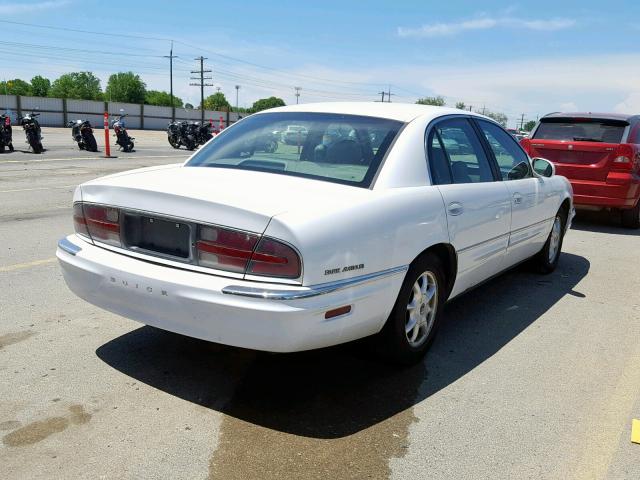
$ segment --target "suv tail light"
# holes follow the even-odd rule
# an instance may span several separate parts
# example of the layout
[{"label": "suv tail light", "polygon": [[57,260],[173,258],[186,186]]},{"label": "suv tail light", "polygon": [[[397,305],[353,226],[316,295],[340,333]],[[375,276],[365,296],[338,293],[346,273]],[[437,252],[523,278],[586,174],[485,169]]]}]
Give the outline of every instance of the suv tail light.
[{"label": "suv tail light", "polygon": [[86,228],[91,239],[116,246],[121,246],[119,216],[119,211],[117,208],[87,204],[83,204],[82,207]]},{"label": "suv tail light", "polygon": [[620,169],[628,170],[632,170],[633,164],[634,150],[632,146],[628,144],[619,144],[614,153],[613,168]]}]

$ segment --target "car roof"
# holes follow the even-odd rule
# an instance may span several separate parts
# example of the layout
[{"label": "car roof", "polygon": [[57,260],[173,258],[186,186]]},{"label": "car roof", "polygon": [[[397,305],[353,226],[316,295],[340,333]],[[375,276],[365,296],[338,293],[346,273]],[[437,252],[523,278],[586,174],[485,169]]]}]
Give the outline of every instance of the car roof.
[{"label": "car roof", "polygon": [[543,116],[541,120],[548,118],[586,118],[610,120],[617,120],[630,122],[631,121],[640,119],[640,115],[634,115],[615,113],[580,112],[555,112]]},{"label": "car roof", "polygon": [[442,116],[455,114],[460,115],[469,115],[484,118],[482,115],[471,112],[452,108],[415,104],[401,103],[363,102],[324,102],[320,103],[312,103],[293,105],[264,110],[258,113],[294,112],[317,113],[331,113],[357,115],[384,118],[405,122],[409,122],[419,117],[429,116],[434,118]]}]

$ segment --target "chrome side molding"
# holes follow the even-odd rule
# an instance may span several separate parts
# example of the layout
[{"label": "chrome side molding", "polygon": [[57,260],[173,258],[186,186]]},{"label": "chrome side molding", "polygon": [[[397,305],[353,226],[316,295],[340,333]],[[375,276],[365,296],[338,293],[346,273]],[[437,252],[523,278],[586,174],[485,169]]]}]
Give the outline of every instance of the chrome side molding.
[{"label": "chrome side molding", "polygon": [[312,297],[321,295],[377,280],[384,277],[406,272],[410,266],[406,265],[368,274],[359,276],[348,279],[325,283],[312,286],[286,290],[282,289],[247,287],[235,285],[231,285],[223,288],[222,291],[225,294],[273,300],[292,300]]},{"label": "chrome side molding", "polygon": [[68,253],[75,256],[76,254],[82,250],[82,248],[78,246],[71,242],[65,237],[65,238],[60,239],[57,244],[59,248],[67,253]]}]

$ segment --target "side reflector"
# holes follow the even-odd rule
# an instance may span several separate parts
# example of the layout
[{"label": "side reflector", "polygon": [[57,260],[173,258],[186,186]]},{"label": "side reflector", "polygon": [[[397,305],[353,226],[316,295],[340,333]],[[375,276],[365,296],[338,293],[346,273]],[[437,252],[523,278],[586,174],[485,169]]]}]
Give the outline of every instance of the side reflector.
[{"label": "side reflector", "polygon": [[352,306],[349,305],[328,311],[325,314],[325,319],[329,319],[334,318],[348,313],[351,311],[351,307]]}]

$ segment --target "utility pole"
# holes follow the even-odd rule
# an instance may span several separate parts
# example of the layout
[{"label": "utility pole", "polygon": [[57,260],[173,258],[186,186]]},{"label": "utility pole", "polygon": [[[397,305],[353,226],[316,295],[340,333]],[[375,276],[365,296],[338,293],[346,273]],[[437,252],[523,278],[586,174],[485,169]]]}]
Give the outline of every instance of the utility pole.
[{"label": "utility pole", "polygon": [[386,93],[383,89],[382,91],[377,93],[381,94],[381,102],[384,103],[384,101]]},{"label": "utility pole", "polygon": [[391,103],[391,97],[393,94],[391,93],[390,84],[388,87],[387,98],[388,96],[388,103]]},{"label": "utility pole", "polygon": [[236,93],[236,112],[238,112],[238,108],[239,108],[238,104],[238,100],[240,85],[235,85]]},{"label": "utility pole", "polygon": [[173,75],[172,73],[173,59],[178,57],[173,55],[173,41],[171,41],[171,45],[170,54],[169,56],[164,56],[164,58],[169,58],[170,62],[170,98],[172,110],[172,121],[175,121],[175,108],[173,92]]},{"label": "utility pole", "polygon": [[525,114],[523,112],[521,115],[520,130],[523,130],[524,122],[524,118]]},{"label": "utility pole", "polygon": [[300,103],[299,102],[300,92],[302,88],[300,87],[294,87],[295,91],[296,100],[296,104]]},{"label": "utility pole", "polygon": [[[207,58],[201,56],[195,59],[200,61],[200,70],[191,71],[192,74],[200,74],[199,83],[190,83],[191,86],[200,86],[201,92],[201,102],[200,106],[201,112],[201,120],[203,124],[205,117],[204,98],[204,86],[214,86],[210,83],[205,83],[205,80],[210,80],[213,78],[211,76],[205,77],[204,74],[213,72],[210,70],[204,70],[204,62]],[[193,80],[198,80],[198,77],[189,77]]]}]

